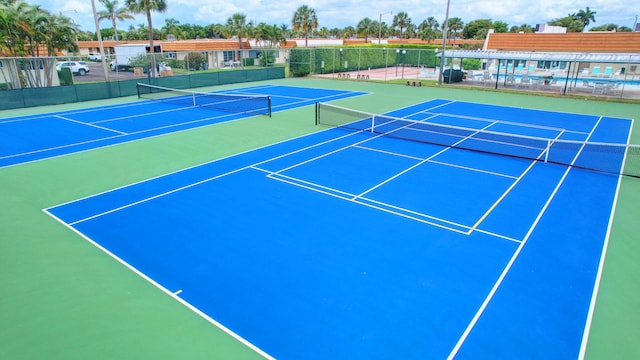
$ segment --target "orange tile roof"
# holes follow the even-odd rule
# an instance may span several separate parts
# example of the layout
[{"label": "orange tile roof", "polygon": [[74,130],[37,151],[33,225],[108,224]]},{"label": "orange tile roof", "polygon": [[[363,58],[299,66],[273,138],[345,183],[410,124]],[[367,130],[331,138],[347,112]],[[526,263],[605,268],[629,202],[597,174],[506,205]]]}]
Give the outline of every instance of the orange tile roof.
[{"label": "orange tile roof", "polygon": [[490,34],[488,40],[487,50],[510,51],[551,51],[574,52],[640,52],[640,32],[583,32],[579,33],[564,33],[560,34],[550,33],[526,33],[522,34],[514,33],[498,33]]},{"label": "orange tile roof", "polygon": [[[203,39],[199,40],[180,40],[178,41],[154,40],[154,45],[161,45],[163,51],[176,51],[180,52],[191,51],[228,50],[238,49],[238,41],[233,39]],[[99,46],[98,41],[79,41],[79,48],[92,48],[97,49]],[[138,44],[145,45],[149,42],[145,40],[138,40],[136,41],[120,41],[119,44],[122,45]],[[106,40],[102,42],[104,47],[113,47],[117,44],[112,40]],[[281,44],[281,48],[288,48],[295,47],[295,42],[291,41],[286,44]],[[242,49],[251,49],[252,47],[248,41],[242,41]]]}]

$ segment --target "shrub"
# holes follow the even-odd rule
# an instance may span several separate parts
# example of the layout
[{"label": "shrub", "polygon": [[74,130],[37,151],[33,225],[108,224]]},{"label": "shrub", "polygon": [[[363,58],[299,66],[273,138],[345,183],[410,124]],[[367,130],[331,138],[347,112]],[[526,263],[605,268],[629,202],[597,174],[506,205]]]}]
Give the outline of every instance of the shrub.
[{"label": "shrub", "polygon": [[480,69],[481,65],[481,60],[479,59],[467,58],[462,60],[462,67],[467,70],[476,70]]},{"label": "shrub", "polygon": [[203,54],[199,52],[189,52],[185,57],[184,62],[188,68],[188,70],[197,70],[204,69],[204,65],[206,60]]},{"label": "shrub", "polygon": [[275,61],[274,51],[262,51],[258,56],[259,61],[259,65],[264,67],[273,65]]}]

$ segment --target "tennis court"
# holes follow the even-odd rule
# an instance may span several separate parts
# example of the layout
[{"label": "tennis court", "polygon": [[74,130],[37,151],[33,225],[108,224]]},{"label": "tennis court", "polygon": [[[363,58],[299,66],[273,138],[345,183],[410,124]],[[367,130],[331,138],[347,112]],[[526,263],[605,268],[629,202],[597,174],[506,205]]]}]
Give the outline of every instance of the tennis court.
[{"label": "tennis court", "polygon": [[576,358],[584,353],[608,232],[624,163],[632,121],[622,118],[543,111],[437,99],[394,110],[381,116],[324,104],[317,105],[318,126],[325,130],[182,170],[46,209],[50,215],[176,299],[267,358],[287,359]]},{"label": "tennis court", "polygon": [[311,104],[317,101],[329,101],[364,94],[359,92],[353,92],[285,86],[265,85],[206,93],[200,93],[175,90],[138,84],[139,95],[147,101],[30,116],[0,119],[0,167],[8,166],[97,148],[217,123],[259,115],[270,116],[271,111],[281,111]]}]

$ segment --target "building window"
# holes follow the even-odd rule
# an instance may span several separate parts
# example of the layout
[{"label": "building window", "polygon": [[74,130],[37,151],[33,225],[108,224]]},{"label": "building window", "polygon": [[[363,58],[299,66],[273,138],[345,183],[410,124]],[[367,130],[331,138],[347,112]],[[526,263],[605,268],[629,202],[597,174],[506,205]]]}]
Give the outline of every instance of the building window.
[{"label": "building window", "polygon": [[224,51],[223,54],[223,61],[228,62],[226,61],[231,61],[235,60],[235,55],[236,51]]},{"label": "building window", "polygon": [[565,61],[538,61],[537,64],[537,69],[552,70],[566,70],[567,68],[568,63]]}]

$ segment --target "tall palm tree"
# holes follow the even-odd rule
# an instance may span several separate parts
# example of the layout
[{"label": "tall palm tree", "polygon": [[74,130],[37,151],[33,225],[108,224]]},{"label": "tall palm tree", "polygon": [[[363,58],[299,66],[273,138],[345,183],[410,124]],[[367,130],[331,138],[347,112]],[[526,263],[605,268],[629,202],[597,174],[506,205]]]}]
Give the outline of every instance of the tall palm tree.
[{"label": "tall palm tree", "polygon": [[126,7],[118,7],[118,0],[100,0],[98,1],[104,5],[105,9],[97,12],[98,20],[110,19],[112,23],[116,44],[120,43],[119,42],[116,20],[123,21],[127,19],[134,19],[134,18]]},{"label": "tall palm tree", "polygon": [[406,12],[399,12],[398,14],[394,15],[392,26],[400,29],[400,39],[402,42],[403,34],[403,29],[407,28],[407,27],[411,22],[411,20]]},{"label": "tall palm tree", "polygon": [[358,34],[363,36],[365,40],[365,44],[367,42],[368,38],[368,37],[371,33],[372,27],[372,21],[370,18],[366,17],[359,22],[356,27]]},{"label": "tall palm tree", "polygon": [[454,36],[454,40],[456,36],[457,38],[458,32],[459,30],[463,29],[464,25],[464,23],[461,18],[457,17],[452,17],[454,18],[449,18],[447,23],[448,25],[449,39],[453,34]]},{"label": "tall palm tree", "polygon": [[246,15],[241,13],[235,13],[227,19],[226,27],[229,34],[237,36],[238,40],[238,55],[237,60],[241,61],[242,38],[247,36],[251,33],[252,23],[246,21]]},{"label": "tall palm tree", "polygon": [[155,74],[155,69],[156,65],[155,62],[153,36],[153,30],[151,13],[152,11],[159,12],[163,12],[167,10],[167,5],[165,0],[126,0],[126,5],[132,13],[140,13],[145,14],[147,18],[149,39],[150,51],[152,53],[151,60],[151,66],[150,73],[151,75]]},{"label": "tall palm tree", "polygon": [[262,65],[269,66],[272,62],[274,60],[268,50],[278,47],[281,44],[286,44],[285,34],[282,30],[282,28],[277,25],[268,25],[265,23],[260,23],[253,29],[252,34],[253,38],[257,40],[259,45],[262,49]]},{"label": "tall palm tree", "polygon": [[295,31],[299,31],[304,35],[305,39],[305,47],[309,46],[308,45],[308,38],[310,33],[318,27],[318,21],[316,13],[314,9],[306,5],[301,5],[296,11],[293,16],[292,21],[292,26]]},{"label": "tall palm tree", "polygon": [[591,11],[589,7],[587,6],[585,10],[580,10],[575,14],[573,15],[574,19],[580,20],[583,24],[585,28],[587,26],[592,22],[596,23],[595,19],[595,15],[596,13],[595,11]]},{"label": "tall palm tree", "polygon": [[291,32],[289,28],[288,29],[288,24],[281,24],[279,27],[282,33],[285,37],[286,38],[290,36],[290,32]]},{"label": "tall palm tree", "polygon": [[425,25],[429,28],[433,30],[437,30],[439,26],[439,24],[437,20],[433,17],[428,17],[425,22]]}]

